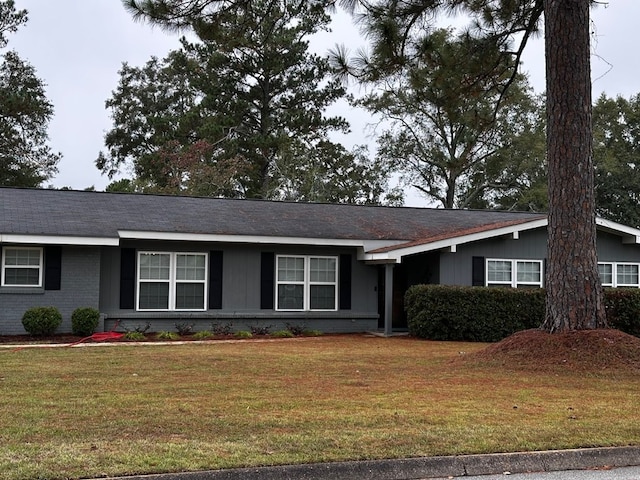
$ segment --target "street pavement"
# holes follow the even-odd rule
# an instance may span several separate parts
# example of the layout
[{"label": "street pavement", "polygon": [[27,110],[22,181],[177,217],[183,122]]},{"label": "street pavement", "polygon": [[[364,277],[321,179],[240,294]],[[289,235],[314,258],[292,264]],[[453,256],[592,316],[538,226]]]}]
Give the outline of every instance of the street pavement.
[{"label": "street pavement", "polygon": [[476,480],[640,480],[640,467],[636,466],[634,467],[628,467],[585,470],[572,470],[549,472],[510,474],[503,473],[503,474],[474,476],[452,477],[439,477],[431,480],[449,480],[453,479]]}]

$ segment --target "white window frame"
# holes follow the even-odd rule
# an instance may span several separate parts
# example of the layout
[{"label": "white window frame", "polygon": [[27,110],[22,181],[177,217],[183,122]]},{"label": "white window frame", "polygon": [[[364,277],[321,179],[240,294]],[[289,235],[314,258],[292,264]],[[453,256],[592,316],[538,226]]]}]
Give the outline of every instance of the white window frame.
[{"label": "white window frame", "polygon": [[[204,252],[184,252],[180,251],[176,252],[158,251],[137,251],[136,272],[136,311],[206,311],[208,307],[208,296],[209,270],[208,253]],[[168,308],[140,308],[140,287],[141,283],[169,283],[168,296]],[[168,255],[170,259],[169,266],[169,279],[142,279],[140,265],[142,255]],[[185,309],[176,307],[176,300],[177,284],[194,283],[203,285],[203,308],[195,308]],[[191,280],[177,279],[177,258],[183,255],[194,255],[204,257],[204,280]]]},{"label": "white window frame", "polygon": [[[612,282],[602,283],[602,287],[623,288],[640,288],[640,264],[632,262],[598,262],[598,266],[603,265],[610,265],[612,268]],[[638,279],[637,283],[618,283],[618,266],[635,266],[638,270]],[[602,282],[602,279],[599,274],[600,281]]]},{"label": "white window frame", "polygon": [[[274,301],[276,311],[338,311],[338,298],[339,262],[337,256],[325,255],[302,255],[292,254],[288,255],[285,254],[276,256],[275,274],[275,284]],[[303,285],[303,307],[299,309],[280,308],[278,294],[280,285]],[[286,258],[304,259],[304,279],[301,281],[279,280],[278,276],[278,272],[280,260]],[[312,259],[326,259],[335,261],[335,277],[333,282],[311,281],[311,270],[310,265]],[[311,286],[326,285],[334,287],[334,308],[326,309],[311,308]]]},{"label": "white window frame", "polygon": [[[519,286],[529,286],[542,288],[544,284],[544,264],[543,260],[529,259],[514,259],[492,258],[487,258],[485,264],[485,286],[502,286],[516,288]],[[490,281],[489,276],[489,262],[506,262],[511,264],[511,279],[507,281]],[[538,264],[540,269],[540,281],[535,282],[529,281],[518,281],[517,276],[519,264],[530,264]]]},{"label": "white window frame", "polygon": [[[43,251],[43,247],[28,247],[6,246],[2,248],[2,255],[1,278],[0,286],[6,287],[27,288],[33,288],[42,287],[43,283],[44,270]],[[11,269],[35,269],[38,268],[38,280],[37,284],[11,284],[6,282],[6,270]],[[37,251],[39,255],[39,265],[6,265],[7,253],[6,255],[7,250]]]}]

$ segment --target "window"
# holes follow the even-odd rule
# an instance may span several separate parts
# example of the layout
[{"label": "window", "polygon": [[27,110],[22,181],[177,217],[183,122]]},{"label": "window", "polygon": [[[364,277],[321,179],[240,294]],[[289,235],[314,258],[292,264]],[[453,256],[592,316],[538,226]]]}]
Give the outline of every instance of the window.
[{"label": "window", "polygon": [[543,284],[542,261],[538,260],[513,260],[491,259],[487,261],[487,274],[486,285],[491,287],[500,286],[519,288],[541,288]]},{"label": "window", "polygon": [[640,288],[640,264],[628,263],[621,263],[612,262],[608,263],[598,263],[598,269],[602,285],[606,287],[617,287]]},{"label": "window", "polygon": [[2,277],[1,286],[30,287],[38,287],[42,286],[43,270],[43,252],[42,248],[4,247],[2,253]]},{"label": "window", "polygon": [[206,310],[205,296],[207,276],[207,254],[195,253],[144,252],[140,252],[138,258],[138,310]]},{"label": "window", "polygon": [[291,256],[278,256],[276,271],[276,310],[337,310],[337,257]]}]

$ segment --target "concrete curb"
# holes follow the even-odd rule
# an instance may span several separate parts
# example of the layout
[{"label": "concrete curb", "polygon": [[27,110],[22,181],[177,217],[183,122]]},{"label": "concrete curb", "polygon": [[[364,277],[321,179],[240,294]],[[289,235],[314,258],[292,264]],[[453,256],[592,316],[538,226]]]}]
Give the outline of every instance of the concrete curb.
[{"label": "concrete curb", "polygon": [[640,465],[640,446],[635,446],[514,453],[431,457],[390,460],[359,461],[234,469],[122,477],[111,477],[129,480],[320,480],[333,479],[356,480],[415,480],[442,477],[462,477],[466,476],[544,471],[578,470],[602,467],[623,467]]}]

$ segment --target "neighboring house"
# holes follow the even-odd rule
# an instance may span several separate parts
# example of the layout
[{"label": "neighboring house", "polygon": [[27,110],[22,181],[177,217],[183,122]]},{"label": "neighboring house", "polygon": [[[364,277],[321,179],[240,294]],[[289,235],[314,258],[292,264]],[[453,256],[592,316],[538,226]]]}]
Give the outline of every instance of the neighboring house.
[{"label": "neighboring house", "polygon": [[[118,320],[130,329],[150,322],[152,331],[173,330],[176,323],[193,323],[196,331],[231,322],[236,330],[258,325],[281,329],[288,323],[328,332],[353,332],[407,328],[401,299],[408,286],[419,283],[524,287],[544,287],[547,217],[543,214],[486,211],[377,207],[72,191],[0,188],[0,334],[25,334],[20,318],[28,307],[51,305],[58,307],[65,318],[59,332],[71,331],[70,313],[77,307],[95,307],[104,315],[101,329],[110,330]],[[614,287],[640,287],[640,230],[598,219],[598,249],[602,284]]]}]

